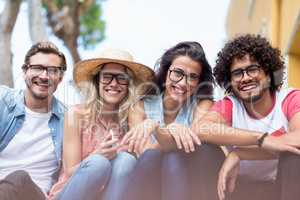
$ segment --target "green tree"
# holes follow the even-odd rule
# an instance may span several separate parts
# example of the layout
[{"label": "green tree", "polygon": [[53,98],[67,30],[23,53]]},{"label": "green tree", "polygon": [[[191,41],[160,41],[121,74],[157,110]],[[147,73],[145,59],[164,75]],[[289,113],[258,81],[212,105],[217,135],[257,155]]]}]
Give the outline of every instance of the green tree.
[{"label": "green tree", "polygon": [[9,0],[4,2],[4,8],[2,12],[1,14],[0,12],[0,58],[1,62],[0,71],[0,84],[4,84],[11,87],[13,86],[12,65],[12,57],[13,55],[11,51],[11,41],[13,28],[15,24],[19,10],[20,6],[22,0],[15,0],[11,1]]},{"label": "green tree", "polygon": [[[61,39],[70,52],[74,62],[80,61],[80,56],[78,52],[78,47],[79,45],[89,50],[104,39],[105,23],[102,17],[102,7],[101,5],[104,0],[27,0],[29,16],[29,26],[31,39],[33,43],[43,40],[47,40],[46,29],[44,21],[46,21],[51,28],[55,36]],[[2,64],[0,68],[0,84],[4,84],[13,87],[12,64],[11,39],[12,33],[19,11],[22,0],[3,0],[4,4],[4,8],[0,16],[0,59]],[[46,13],[46,20],[42,20],[44,10]]]},{"label": "green tree", "polygon": [[55,35],[63,41],[65,45],[69,50],[73,58],[74,62],[80,61],[80,56],[78,52],[78,46],[80,45],[87,49],[93,48],[96,44],[100,42],[104,39],[105,23],[102,18],[102,8],[101,6],[102,0],[42,0],[44,7],[46,8],[47,14],[48,23],[52,30]]}]

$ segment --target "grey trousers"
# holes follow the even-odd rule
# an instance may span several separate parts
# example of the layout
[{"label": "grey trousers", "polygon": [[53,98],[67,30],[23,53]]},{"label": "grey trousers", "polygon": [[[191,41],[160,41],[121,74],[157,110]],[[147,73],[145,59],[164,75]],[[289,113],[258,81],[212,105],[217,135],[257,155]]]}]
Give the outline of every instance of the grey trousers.
[{"label": "grey trousers", "polygon": [[10,174],[0,181],[0,200],[45,200],[46,198],[43,193],[40,189],[32,180],[27,172],[20,170],[19,170]]},{"label": "grey trousers", "polygon": [[228,196],[227,200],[296,200],[300,199],[300,156],[290,153],[286,152],[281,154],[279,160],[278,171],[277,178],[275,182],[257,182],[246,180],[242,178],[238,178],[235,191],[231,194],[226,195]]}]

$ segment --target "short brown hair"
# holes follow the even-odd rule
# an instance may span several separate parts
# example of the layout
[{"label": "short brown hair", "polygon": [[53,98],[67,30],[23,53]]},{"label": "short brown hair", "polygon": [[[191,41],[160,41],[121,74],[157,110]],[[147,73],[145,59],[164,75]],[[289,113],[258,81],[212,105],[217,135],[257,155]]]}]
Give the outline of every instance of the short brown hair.
[{"label": "short brown hair", "polygon": [[56,55],[60,57],[61,59],[61,65],[65,71],[67,66],[66,64],[66,60],[64,54],[61,52],[59,50],[55,44],[51,42],[47,41],[43,41],[45,42],[39,42],[31,46],[31,47],[28,51],[25,56],[24,64],[27,65],[29,64],[29,61],[32,56],[40,52],[42,53],[49,54],[51,53]]}]

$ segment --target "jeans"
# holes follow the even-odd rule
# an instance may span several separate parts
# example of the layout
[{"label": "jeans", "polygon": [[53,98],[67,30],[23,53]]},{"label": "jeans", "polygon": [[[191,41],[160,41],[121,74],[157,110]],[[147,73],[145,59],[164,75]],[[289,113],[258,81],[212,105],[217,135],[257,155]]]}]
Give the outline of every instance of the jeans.
[{"label": "jeans", "polygon": [[127,200],[151,200],[200,200],[217,200],[217,182],[218,172],[225,158],[224,154],[218,146],[203,144],[192,153],[186,153],[182,151],[175,151],[167,153],[163,153],[158,150],[147,150],[138,160],[135,170],[131,176],[131,184],[126,197]]},{"label": "jeans", "polygon": [[130,185],[129,174],[131,174],[134,169],[136,162],[136,158],[132,155],[126,152],[120,152],[114,160],[112,160],[112,173],[110,177],[110,179],[106,187],[103,192],[102,198],[100,199],[105,200],[120,200],[125,197],[124,196],[124,195],[127,191],[127,186]]},{"label": "jeans", "polygon": [[101,200],[99,199],[108,200],[115,200],[119,199],[123,196],[124,190],[124,186],[128,184],[128,178],[127,174],[131,172],[136,162],[135,157],[125,152],[121,152],[111,161],[100,155],[95,154],[91,155],[81,162],[80,166],[70,179],[64,188],[62,192],[58,195],[57,200]]},{"label": "jeans", "polygon": [[5,177],[5,179],[1,180],[0,181],[0,200],[18,200],[22,199],[23,200],[45,200],[45,197],[43,193],[39,187],[33,182],[28,173],[22,170],[19,170],[12,173]]},{"label": "jeans", "polygon": [[100,195],[102,190],[107,183],[109,179],[111,172],[111,165],[109,160],[102,156],[97,154],[94,154],[89,156],[81,162],[79,167],[76,171],[71,177],[63,189],[56,198],[56,200],[83,200],[87,199],[92,200],[96,200]]}]

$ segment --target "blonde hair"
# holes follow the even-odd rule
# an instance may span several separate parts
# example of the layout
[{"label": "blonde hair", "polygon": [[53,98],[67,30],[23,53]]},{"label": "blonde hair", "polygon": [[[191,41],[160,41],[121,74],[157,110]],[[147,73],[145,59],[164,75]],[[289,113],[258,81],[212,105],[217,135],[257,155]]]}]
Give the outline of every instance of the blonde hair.
[{"label": "blonde hair", "polygon": [[[104,103],[101,98],[99,92],[99,82],[97,78],[97,75],[99,78],[99,74],[101,70],[97,70],[97,73],[88,81],[80,83],[79,87],[83,97],[85,97],[85,101],[84,105],[86,110],[87,110],[88,119],[92,122],[96,122],[97,117],[102,114],[103,114],[103,107]],[[125,131],[127,131],[127,125],[128,111],[131,105],[137,101],[138,97],[136,94],[136,90],[138,83],[136,79],[130,69],[128,69],[125,65],[126,73],[131,77],[130,79],[128,87],[128,91],[127,95],[122,101],[119,105],[119,107],[117,111],[118,113],[118,122],[121,128]],[[99,66],[99,68],[102,67],[103,66]]]}]

